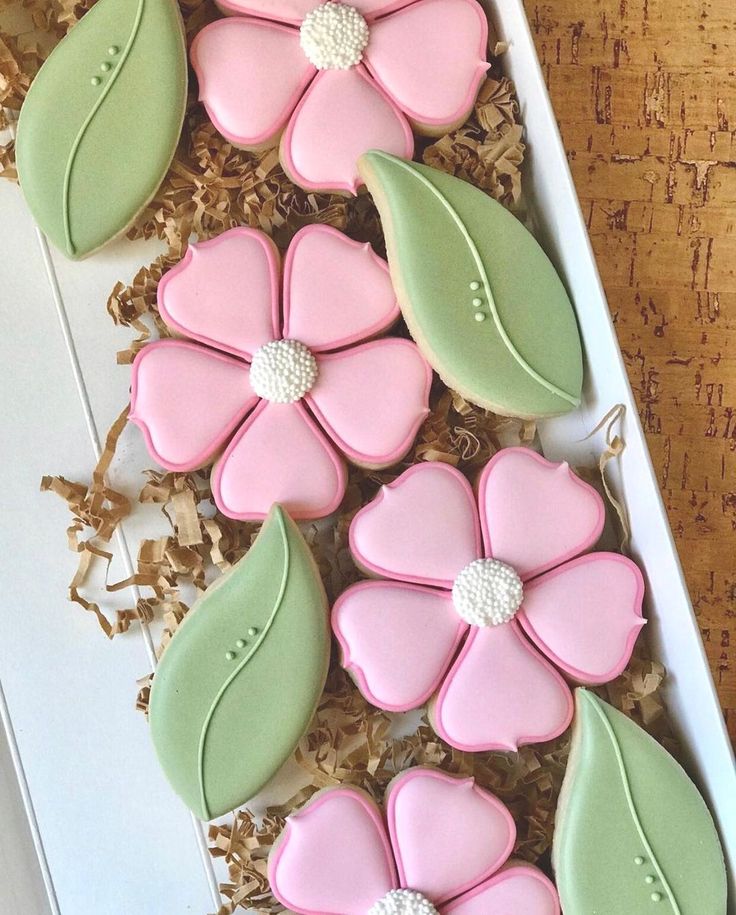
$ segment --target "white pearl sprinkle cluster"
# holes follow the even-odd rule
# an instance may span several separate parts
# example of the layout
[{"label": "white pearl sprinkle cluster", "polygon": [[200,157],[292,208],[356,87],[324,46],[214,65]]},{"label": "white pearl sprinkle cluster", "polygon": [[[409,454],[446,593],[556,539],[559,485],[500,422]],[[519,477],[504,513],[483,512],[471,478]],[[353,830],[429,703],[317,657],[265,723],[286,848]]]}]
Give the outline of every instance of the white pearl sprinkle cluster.
[{"label": "white pearl sprinkle cluster", "polygon": [[367,915],[438,915],[437,909],[419,892],[406,889],[397,889],[390,891],[380,900],[373,905]]},{"label": "white pearl sprinkle cluster", "polygon": [[265,344],[256,351],[252,360],[250,372],[250,383],[256,394],[263,399],[276,403],[291,403],[300,399],[311,390],[317,380],[318,370],[316,359],[308,348],[302,343],[296,340],[277,340]]},{"label": "white pearl sprinkle cluster", "polygon": [[492,559],[479,559],[472,562],[461,571],[455,580],[452,591],[453,600],[456,611],[467,623],[480,627],[503,624],[513,619],[523,599],[523,588],[521,580],[513,568],[502,562]]},{"label": "white pearl sprinkle cluster", "polygon": [[319,70],[346,70],[360,63],[369,39],[369,28],[363,16],[352,6],[330,0],[309,12],[303,20],[300,31],[300,44],[310,62]]}]

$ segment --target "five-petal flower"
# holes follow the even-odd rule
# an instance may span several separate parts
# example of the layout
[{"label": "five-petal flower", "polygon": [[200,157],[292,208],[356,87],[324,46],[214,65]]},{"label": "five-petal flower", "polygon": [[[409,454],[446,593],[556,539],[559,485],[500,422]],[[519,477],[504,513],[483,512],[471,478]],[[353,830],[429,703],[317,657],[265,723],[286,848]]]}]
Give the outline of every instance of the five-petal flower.
[{"label": "five-petal flower", "polygon": [[506,448],[497,453],[481,472],[477,501],[464,475],[444,463],[425,463],[410,468],[357,514],[350,528],[350,547],[356,562],[367,573],[388,580],[360,582],[344,591],[333,608],[333,629],[342,647],[343,662],[370,703],[387,710],[403,711],[420,706],[434,696],[429,713],[436,731],[451,745],[467,751],[515,750],[519,745],[551,739],[566,729],[574,711],[569,687],[550,661],[576,683],[597,684],[611,680],[624,670],[642,625],[643,578],[636,564],[618,553],[598,552],[581,555],[599,540],[605,512],[598,493],[571,472],[567,464],[553,464],[527,448]]},{"label": "five-petal flower", "polygon": [[428,411],[431,371],[413,342],[391,337],[372,339],[398,319],[398,309],[385,263],[369,249],[327,226],[309,226],[297,233],[286,254],[283,275],[283,310],[279,307],[280,279],[278,251],[266,235],[250,228],[235,228],[210,241],[190,246],[183,260],[165,275],[159,286],[159,310],[170,329],[190,339],[166,339],[147,345],[136,357],[133,368],[130,418],[142,428],[151,454],[167,470],[186,471],[202,467],[222,452],[212,473],[212,494],[221,512],[235,519],[263,519],[276,501],[298,519],[323,517],[336,509],[343,498],[347,478],[341,454],[367,467],[388,466],[404,457]]},{"label": "five-petal flower", "polygon": [[417,767],[400,774],[389,786],[386,803],[386,826],[377,805],[363,791],[350,787],[325,789],[290,818],[269,859],[269,878],[273,894],[291,911],[305,915],[336,913],[343,915],[437,915],[484,915],[489,912],[513,912],[528,915],[560,915],[556,889],[540,870],[524,863],[506,863],[514,847],[516,829],[508,810],[496,797],[475,785],[472,778],[459,779],[434,769]]},{"label": "five-petal flower", "polygon": [[436,136],[463,122],[470,112],[486,69],[487,22],[480,4],[471,0],[354,0],[351,5],[330,0],[319,5],[313,0],[221,0],[220,4],[231,16],[204,27],[193,43],[190,56],[199,80],[200,97],[217,129],[236,146],[255,150],[275,143],[281,133],[281,156],[285,169],[296,182],[308,190],[331,190],[354,193],[361,182],[356,163],[361,154],[375,147],[411,159],[414,149],[412,130]]}]

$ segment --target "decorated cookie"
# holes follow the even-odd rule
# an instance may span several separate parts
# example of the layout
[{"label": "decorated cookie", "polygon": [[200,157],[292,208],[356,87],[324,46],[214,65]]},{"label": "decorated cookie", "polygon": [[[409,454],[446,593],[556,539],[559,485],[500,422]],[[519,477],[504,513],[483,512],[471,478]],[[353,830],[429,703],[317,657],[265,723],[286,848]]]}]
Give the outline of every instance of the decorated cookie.
[{"label": "decorated cookie", "polygon": [[317,568],[298,527],[279,506],[274,506],[252,547],[232,569],[210,586],[193,607],[166,648],[154,676],[148,709],[152,736],[161,765],[175,790],[198,817],[207,820],[225,813],[257,794],[293,752],[312,720],[326,677],[330,646],[326,597]]},{"label": "decorated cookie", "polygon": [[582,382],[581,345],[572,305],[558,274],[540,246],[518,219],[492,198],[470,184],[431,168],[375,151],[361,157],[359,168],[382,218],[392,278],[407,325],[418,345],[445,383],[472,402],[501,414],[529,418],[545,417],[564,413],[579,406]]},{"label": "decorated cookie", "polygon": [[553,850],[553,861],[565,915],[588,915],[596,911],[604,915],[725,915],[727,906],[727,883],[722,851],[712,817],[697,790],[684,771],[658,743],[631,720],[587,690],[576,690],[577,709],[571,753],[559,804]]},{"label": "decorated cookie", "polygon": [[584,554],[599,539],[605,517],[601,497],[564,464],[553,464],[526,448],[508,448],[497,453],[481,473],[477,501],[467,480],[449,464],[424,462],[407,470],[355,516],[349,533],[352,556],[363,571],[386,580],[361,582],[348,588],[335,603],[331,620],[343,654],[343,661],[366,698],[376,706],[393,712],[417,708],[434,696],[429,715],[436,730],[450,745],[466,751],[507,750],[556,737],[567,728],[573,712],[571,692],[556,667],[573,680],[589,684],[608,682],[624,670],[643,622],[641,611],[644,584],[638,566],[622,555],[604,552]]},{"label": "decorated cookie", "polygon": [[268,871],[273,894],[288,910],[305,915],[337,913],[344,915],[522,915],[560,915],[556,889],[540,870],[523,863],[506,863],[514,847],[516,830],[510,813],[496,797],[476,786],[472,778],[459,779],[434,769],[413,768],[396,777],[389,787],[386,799],[386,823],[374,801],[364,792],[351,787],[325,789],[287,820],[284,831],[271,853]]},{"label": "decorated cookie", "polygon": [[133,364],[131,417],[143,430],[151,455],[168,470],[185,471],[203,467],[221,453],[212,475],[212,494],[221,512],[235,519],[263,519],[274,501],[283,504],[294,518],[318,518],[332,513],[342,501],[347,481],[342,455],[365,467],[382,467],[397,462],[406,454],[427,412],[431,370],[411,341],[395,338],[370,339],[396,321],[398,309],[385,263],[369,248],[326,226],[308,226],[296,235],[286,255],[283,276],[283,305],[280,309],[279,255],[269,238],[257,230],[237,227],[208,242],[190,246],[183,260],[163,277],[159,287],[159,309],[170,328],[188,339],[167,339],[145,346]]},{"label": "decorated cookie", "polygon": [[412,130],[437,136],[462,123],[470,113],[486,70],[487,22],[482,7],[474,0],[356,0],[351,4],[313,0],[220,0],[220,5],[227,13],[241,13],[206,26],[192,44],[191,59],[199,80],[200,97],[217,129],[236,146],[252,149],[275,145],[281,135],[281,159],[286,172],[305,189],[355,193],[361,182],[357,167],[358,156],[375,147],[411,158],[414,148]]},{"label": "decorated cookie", "polygon": [[157,191],[173,157],[183,121],[187,89],[187,67],[183,25],[176,0],[99,0],[55,49],[33,81],[21,111],[17,136],[17,167],[21,186],[36,223],[58,248],[72,259],[88,255],[127,229]]}]

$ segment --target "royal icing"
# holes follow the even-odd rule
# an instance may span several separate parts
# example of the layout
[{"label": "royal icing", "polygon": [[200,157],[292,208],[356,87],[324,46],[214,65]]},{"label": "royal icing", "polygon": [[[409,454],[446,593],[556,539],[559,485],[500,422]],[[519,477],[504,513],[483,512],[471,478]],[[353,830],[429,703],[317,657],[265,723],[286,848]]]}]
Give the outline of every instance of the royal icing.
[{"label": "royal icing", "polygon": [[154,676],[149,705],[151,735],[161,764],[174,789],[199,817],[206,820],[228,812],[259,792],[289,757],[309,725],[325,683],[330,647],[326,597],[315,563],[298,527],[279,506],[274,506],[252,547],[233,569],[210,586],[192,608],[166,648]]},{"label": "royal icing", "polygon": [[471,401],[498,413],[531,418],[562,414],[579,406],[582,382],[582,351],[573,308],[557,272],[538,243],[515,216],[481,190],[448,174],[374,150],[361,157],[359,168],[381,216],[394,283],[408,328],[443,381]]},{"label": "royal icing", "polygon": [[343,662],[368,700],[386,710],[403,711],[423,705],[432,695],[431,718],[439,735],[453,746],[467,751],[512,750],[523,744],[551,739],[564,731],[572,716],[572,694],[558,670],[579,683],[604,683],[616,677],[626,666],[642,624],[643,579],[637,566],[624,556],[607,552],[585,553],[599,538],[604,520],[604,505],[595,490],[572,473],[567,464],[553,464],[527,448],[510,448],[499,451],[481,473],[477,502],[466,479],[445,463],[424,463],[410,468],[357,514],[350,527],[350,548],[358,566],[383,581],[363,581],[347,589],[333,606],[332,625],[343,652]]},{"label": "royal icing", "polygon": [[294,518],[318,518],[335,511],[342,499],[347,481],[341,454],[359,464],[376,468],[402,459],[427,413],[431,371],[412,342],[396,338],[369,339],[388,328],[397,318],[398,310],[385,263],[366,245],[357,244],[329,226],[308,226],[295,235],[284,263],[283,313],[279,305],[279,261],[275,247],[261,231],[245,228],[233,229],[210,241],[190,246],[183,260],[164,276],[159,286],[159,310],[171,330],[190,339],[166,339],[146,346],[134,360],[130,418],[142,428],[151,455],[168,470],[185,471],[202,467],[221,453],[212,475],[213,498],[223,514],[240,519],[263,519],[275,501],[284,505]]},{"label": "royal icing", "polygon": [[242,13],[208,25],[194,40],[190,56],[199,80],[200,97],[217,129],[233,143],[249,149],[275,143],[282,132],[281,159],[292,179],[307,190],[331,190],[354,193],[362,182],[357,167],[357,158],[370,149],[381,149],[411,158],[414,147],[412,127],[421,132],[440,133],[463,121],[469,114],[486,70],[487,20],[477,0],[357,0],[353,3],[285,0],[232,0],[219,4],[229,13]]},{"label": "royal icing", "polygon": [[558,808],[553,849],[553,861],[565,915],[587,915],[591,912],[624,912],[631,915],[725,915],[727,907],[727,885],[723,854],[713,820],[699,793],[679,764],[650,736],[635,723],[590,692],[582,689],[576,691],[576,716],[571,753]]},{"label": "royal icing", "polygon": [[54,50],[33,81],[20,113],[15,153],[20,183],[36,222],[57,247],[72,259],[88,255],[125,230],[157,191],[174,154],[183,121],[187,89],[187,63],[182,21],[176,0],[99,0]]},{"label": "royal icing", "polygon": [[346,915],[429,915],[459,911],[471,913],[486,893],[513,900],[513,907],[497,909],[517,915],[559,915],[556,891],[544,875],[533,867],[504,867],[516,841],[514,822],[505,806],[493,795],[477,787],[472,778],[459,779],[434,769],[412,768],[397,777],[389,787],[386,800],[386,826],[376,805],[364,792],[349,787],[326,789],[287,819],[284,831],[270,855],[268,871],[273,894],[290,910],[305,915],[337,911]]}]

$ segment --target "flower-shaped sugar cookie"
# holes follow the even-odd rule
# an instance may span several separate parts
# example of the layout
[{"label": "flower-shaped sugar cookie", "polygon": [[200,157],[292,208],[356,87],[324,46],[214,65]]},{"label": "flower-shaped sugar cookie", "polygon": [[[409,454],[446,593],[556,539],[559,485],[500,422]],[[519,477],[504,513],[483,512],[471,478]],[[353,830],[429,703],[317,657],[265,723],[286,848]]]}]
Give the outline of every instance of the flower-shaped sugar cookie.
[{"label": "flower-shaped sugar cookie", "polygon": [[553,464],[525,447],[498,451],[481,473],[477,502],[469,483],[457,470],[443,463],[425,463],[410,468],[356,515],[350,529],[350,550],[361,569],[390,581],[363,581],[345,590],[333,608],[333,628],[343,650],[343,662],[368,700],[385,710],[402,711],[420,706],[433,696],[429,715],[438,734],[452,746],[468,751],[515,750],[519,745],[548,740],[565,731],[574,711],[569,687],[552,663],[574,681],[590,684],[606,683],[625,669],[642,623],[643,580],[637,565],[622,555],[605,552],[582,554],[599,539],[604,520],[604,505],[594,489],[574,475],[566,463]]},{"label": "flower-shaped sugar cookie", "polygon": [[294,181],[309,190],[329,190],[355,193],[361,181],[356,164],[360,155],[374,148],[411,158],[414,149],[412,130],[436,136],[463,122],[470,113],[486,69],[487,22],[480,4],[471,0],[355,0],[350,4],[312,0],[219,0],[225,12],[246,14],[217,21],[204,28],[192,44],[191,59],[199,81],[200,97],[219,132],[241,148],[258,149],[275,143],[281,134],[281,162]]},{"label": "flower-shaped sugar cookie", "polygon": [[369,467],[387,466],[403,458],[427,412],[431,371],[412,342],[394,337],[370,339],[396,321],[398,310],[385,263],[366,245],[358,244],[331,227],[309,225],[295,236],[284,259],[283,308],[279,304],[280,281],[278,252],[268,237],[255,229],[237,228],[188,249],[184,259],[164,276],[159,286],[159,311],[171,329],[189,339],[165,339],[144,347],[134,361],[130,416],[143,430],[151,455],[168,470],[185,471],[201,468],[222,451],[212,474],[213,498],[222,512],[235,519],[263,519],[275,502],[283,505],[295,519],[318,518],[333,512],[341,502],[347,482],[341,452],[354,462]]},{"label": "flower-shaped sugar cookie", "polygon": [[385,824],[378,807],[366,793],[352,787],[326,788],[289,819],[269,859],[269,878],[273,893],[289,910],[304,915],[335,913],[346,915],[486,915],[490,913],[522,915],[559,915],[559,901],[554,887],[542,872],[527,864],[506,864],[515,842],[515,825],[506,807],[491,794],[475,786],[473,778],[459,779],[434,769],[412,768],[397,777],[388,787]]}]

